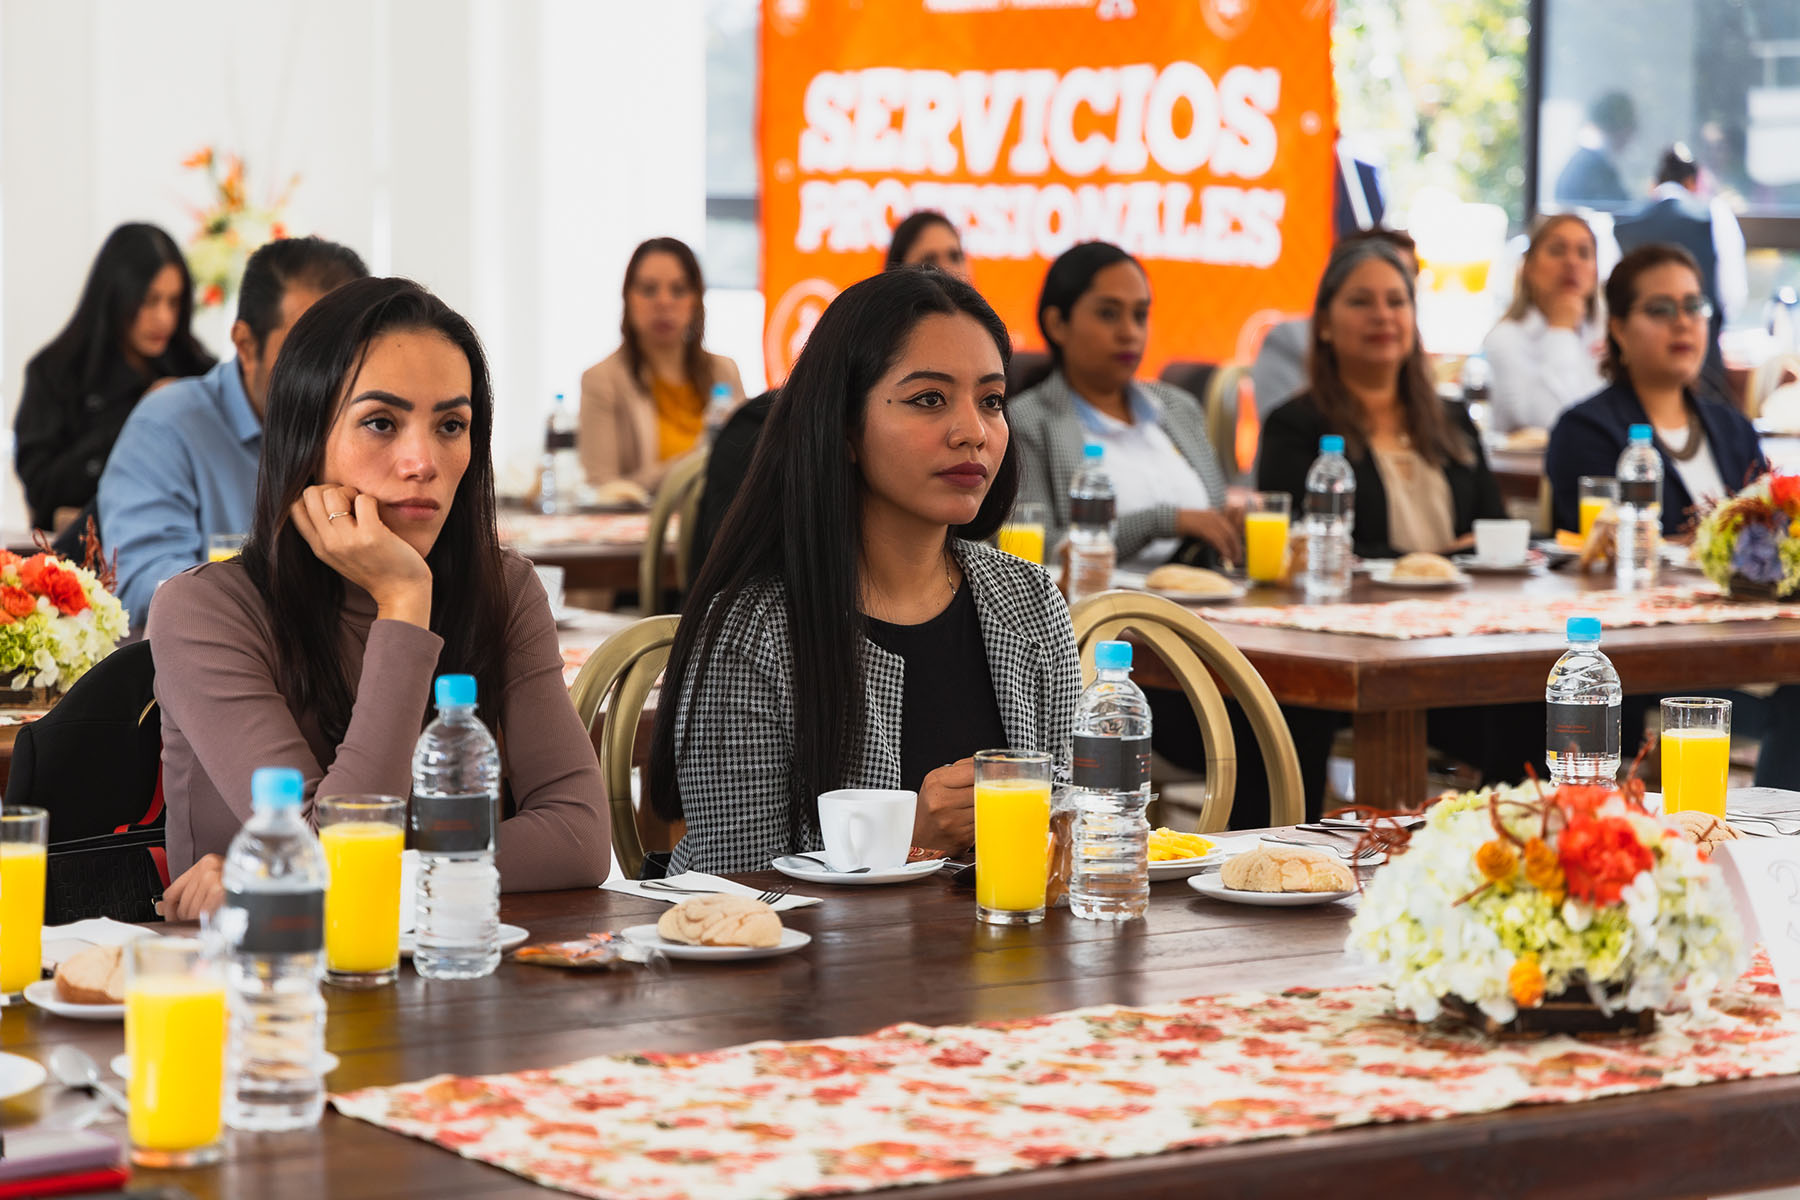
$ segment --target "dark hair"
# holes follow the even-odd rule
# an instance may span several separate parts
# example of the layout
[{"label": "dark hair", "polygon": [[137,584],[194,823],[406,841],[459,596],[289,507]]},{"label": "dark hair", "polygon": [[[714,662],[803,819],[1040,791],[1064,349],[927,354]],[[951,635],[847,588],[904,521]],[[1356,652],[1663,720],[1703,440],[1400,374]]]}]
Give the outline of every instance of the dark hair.
[{"label": "dark hair", "polygon": [[[1592,228],[1580,214],[1571,212],[1555,214],[1543,218],[1531,236],[1516,275],[1514,297],[1504,316],[1509,320],[1522,320],[1534,307],[1540,307],[1540,300],[1532,292],[1526,269],[1554,232],[1561,226],[1572,223],[1578,225],[1587,235],[1591,248],[1597,260],[1597,239]],[[1588,298],[1585,315],[1591,322],[1598,314],[1598,286]]]},{"label": "dark hair", "polygon": [[123,355],[126,338],[156,276],[167,266],[176,266],[181,276],[180,312],[176,328],[163,354],[149,363],[150,378],[195,376],[209,370],[216,361],[192,333],[193,282],[185,260],[171,236],[151,223],[126,223],[112,230],[92,263],[75,311],[68,322],[36,358],[65,390],[98,391]]},{"label": "dark hair", "polygon": [[1676,142],[1665,149],[1659,159],[1655,181],[1658,185],[1672,182],[1686,187],[1698,177],[1699,169],[1690,150],[1684,143]]},{"label": "dark hair", "polygon": [[1102,270],[1120,262],[1131,262],[1142,272],[1142,264],[1122,248],[1106,242],[1092,241],[1075,245],[1056,258],[1046,273],[1037,304],[1037,323],[1054,364],[1059,368],[1063,365],[1063,350],[1049,334],[1044,317],[1048,310],[1055,309],[1067,320],[1077,302],[1090,288],[1096,275]]},{"label": "dark hair", "polygon": [[684,359],[685,374],[704,405],[709,401],[713,380],[711,360],[703,345],[705,320],[704,294],[705,288],[701,267],[691,248],[677,238],[659,237],[642,242],[633,252],[628,262],[621,293],[626,305],[621,314],[621,332],[626,363],[632,375],[642,381],[646,360],[636,332],[631,326],[629,312],[629,294],[643,261],[653,253],[668,254],[676,259],[688,284],[695,294],[695,317],[688,331]]},{"label": "dark hair", "polygon": [[[1367,437],[1362,428],[1359,404],[1341,378],[1335,347],[1323,338],[1329,308],[1355,269],[1374,259],[1392,267],[1401,278],[1410,301],[1416,303],[1414,279],[1389,241],[1364,238],[1348,240],[1336,247],[1329,258],[1316,295],[1311,322],[1311,345],[1308,364],[1310,391],[1330,431],[1343,435],[1352,457],[1360,457],[1367,450]],[[1418,333],[1415,311],[1411,353],[1402,365],[1396,385],[1402,418],[1420,456],[1440,469],[1448,460],[1467,465],[1474,461],[1474,448],[1449,422],[1435,388]]]},{"label": "dark hair", "polygon": [[1626,320],[1638,301],[1637,282],[1642,274],[1657,267],[1674,264],[1688,268],[1703,285],[1703,277],[1695,258],[1682,247],[1668,243],[1651,243],[1632,250],[1619,261],[1607,279],[1604,291],[1609,317],[1604,354],[1600,369],[1604,378],[1613,383],[1629,381],[1629,372],[1623,361],[1621,348],[1611,329],[1611,320]]},{"label": "dark hair", "polygon": [[[788,830],[794,839],[815,820],[810,808],[816,794],[842,785],[850,740],[863,725],[864,694],[859,651],[867,624],[859,609],[862,566],[862,476],[846,450],[863,429],[868,394],[897,359],[914,329],[927,316],[966,314],[979,322],[998,348],[1003,364],[1012,354],[1004,323],[972,287],[934,268],[912,268],[872,276],[847,289],[827,306],[778,394],[745,478],[687,596],[668,665],[652,746],[650,781],[653,809],[670,820],[682,813],[675,762],[678,697],[698,694],[733,607],[748,590],[773,579],[782,582],[793,657],[794,766]],[[983,541],[995,533],[1012,506],[1018,486],[1017,448],[1010,442],[980,509],[970,524],[950,529],[951,536]]]},{"label": "dark hair", "polygon": [[941,226],[956,236],[960,245],[960,234],[952,222],[940,212],[933,210],[918,210],[907,216],[894,227],[884,264],[884,270],[891,270],[906,264],[906,257],[914,243],[925,230],[934,226]]},{"label": "dark hair", "polygon": [[270,379],[254,514],[240,560],[269,609],[281,689],[294,712],[316,714],[323,735],[334,744],[343,740],[355,696],[341,662],[341,612],[345,594],[344,578],[320,560],[290,521],[290,509],[306,487],[320,482],[327,440],[374,340],[404,330],[430,331],[447,339],[467,357],[471,375],[471,457],[438,538],[426,560],[433,574],[431,629],[444,639],[437,672],[474,674],[483,713],[491,725],[497,712],[507,604],[496,524],[491,444],[493,409],[489,372],[479,340],[467,321],[417,283],[403,278],[363,278],[336,288],[307,310],[289,332]]},{"label": "dark hair", "polygon": [[237,318],[248,326],[259,351],[266,345],[267,336],[277,328],[281,319],[281,306],[288,288],[298,285],[322,294],[368,274],[365,264],[353,250],[321,238],[310,237],[276,239],[257,249],[247,260],[240,285]]},{"label": "dark hair", "polygon": [[[1380,227],[1358,230],[1349,234],[1338,242],[1338,246],[1362,242],[1376,242],[1384,244],[1409,257],[1416,264],[1418,260],[1417,244],[1414,238],[1406,231]],[[1416,271],[1408,273],[1416,275]]]},{"label": "dark hair", "polygon": [[1637,124],[1635,105],[1629,95],[1620,91],[1611,91],[1598,96],[1591,104],[1588,111],[1588,119],[1600,131],[1614,136],[1627,135],[1635,131]]}]

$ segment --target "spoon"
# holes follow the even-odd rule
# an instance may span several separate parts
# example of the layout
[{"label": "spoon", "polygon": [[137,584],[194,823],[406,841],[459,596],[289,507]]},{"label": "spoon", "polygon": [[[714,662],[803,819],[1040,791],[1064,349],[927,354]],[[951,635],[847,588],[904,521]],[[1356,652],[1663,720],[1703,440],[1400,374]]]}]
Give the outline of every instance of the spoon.
[{"label": "spoon", "polygon": [[129,1113],[129,1105],[125,1097],[114,1088],[101,1081],[97,1065],[89,1055],[74,1046],[62,1045],[52,1050],[47,1063],[51,1072],[62,1085],[67,1088],[95,1093],[115,1107],[120,1113]]},{"label": "spoon", "polygon": [[794,855],[793,857],[816,864],[828,870],[838,874],[857,874],[870,872],[872,868],[868,866],[859,867],[844,871],[838,871],[825,859],[816,855],[803,853]]}]

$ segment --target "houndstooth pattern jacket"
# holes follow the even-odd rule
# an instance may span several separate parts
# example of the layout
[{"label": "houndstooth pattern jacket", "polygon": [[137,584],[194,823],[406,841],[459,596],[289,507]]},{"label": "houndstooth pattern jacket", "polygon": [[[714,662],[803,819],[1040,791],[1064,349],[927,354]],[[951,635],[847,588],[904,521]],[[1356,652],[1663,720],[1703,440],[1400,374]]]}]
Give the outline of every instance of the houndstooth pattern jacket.
[{"label": "houndstooth pattern jacket", "polygon": [[[794,734],[792,658],[784,589],[777,579],[746,590],[729,612],[707,669],[703,694],[694,695],[692,670],[682,684],[676,738],[676,771],[687,830],[672,857],[671,874],[687,870],[730,872],[766,869],[774,856],[821,849],[812,797],[801,798],[806,815],[797,838],[789,832]],[[1064,772],[1081,681],[1078,657],[1067,608],[1044,569],[982,544],[958,540],[951,543],[973,596],[1002,723],[1011,749],[1047,751]],[[853,736],[843,787],[900,788],[904,660],[865,639],[861,652],[866,691],[864,727]]]},{"label": "houndstooth pattern jacket", "polygon": [[[1019,445],[1021,474],[1019,500],[1040,502],[1052,516],[1046,535],[1048,546],[1055,547],[1067,531],[1070,514],[1069,488],[1082,462],[1086,436],[1075,408],[1076,398],[1062,371],[1056,369],[1041,383],[1008,400],[1006,413],[1011,432]],[[1154,398],[1162,408],[1162,428],[1178,451],[1197,473],[1214,507],[1225,506],[1227,483],[1207,434],[1204,410],[1196,397],[1178,387],[1157,381],[1136,381],[1133,385]],[[1160,505],[1117,516],[1116,550],[1120,560],[1129,559],[1157,538],[1177,537],[1175,507]]]}]

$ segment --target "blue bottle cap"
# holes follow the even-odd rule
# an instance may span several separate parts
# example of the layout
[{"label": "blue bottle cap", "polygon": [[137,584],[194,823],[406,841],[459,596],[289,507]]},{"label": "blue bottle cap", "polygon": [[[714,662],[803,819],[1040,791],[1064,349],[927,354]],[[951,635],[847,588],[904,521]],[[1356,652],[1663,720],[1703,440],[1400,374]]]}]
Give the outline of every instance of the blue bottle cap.
[{"label": "blue bottle cap", "polygon": [[1104,447],[1098,443],[1089,442],[1084,445],[1084,457],[1088,459],[1099,459],[1103,457],[1104,453]]},{"label": "blue bottle cap", "polygon": [[477,683],[473,676],[465,674],[450,674],[439,676],[435,682],[435,702],[438,709],[450,707],[471,707],[477,703]]},{"label": "blue bottle cap", "polygon": [[1647,445],[1651,443],[1653,438],[1652,427],[1648,424],[1634,424],[1629,427],[1628,435],[1631,445]]},{"label": "blue bottle cap", "polygon": [[1573,641],[1598,643],[1601,639],[1602,629],[1599,619],[1594,617],[1573,617],[1568,619],[1566,629],[1567,640]]},{"label": "blue bottle cap", "polygon": [[1320,437],[1319,450],[1321,454],[1343,454],[1345,445],[1343,437],[1336,435],[1324,435]]},{"label": "blue bottle cap", "polygon": [[261,767],[253,772],[251,787],[253,811],[267,811],[299,807],[303,799],[304,781],[300,771],[290,767]]},{"label": "blue bottle cap", "polygon": [[1097,644],[1095,651],[1095,662],[1098,670],[1129,670],[1132,664],[1132,648],[1130,643],[1122,641],[1103,641]]}]

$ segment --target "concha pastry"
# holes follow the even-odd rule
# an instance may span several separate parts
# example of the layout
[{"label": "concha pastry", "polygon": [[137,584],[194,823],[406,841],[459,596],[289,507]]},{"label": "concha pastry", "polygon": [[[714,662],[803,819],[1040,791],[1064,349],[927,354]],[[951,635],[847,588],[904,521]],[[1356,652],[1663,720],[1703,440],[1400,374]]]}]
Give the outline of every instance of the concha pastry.
[{"label": "concha pastry", "polygon": [[1667,814],[1666,821],[1675,827],[1683,838],[1698,845],[1701,850],[1709,852],[1721,843],[1740,838],[1742,833],[1722,819],[1705,813],[1689,810]]},{"label": "concha pastry", "polygon": [[657,925],[658,934],[668,940],[697,945],[718,946],[775,947],[780,943],[782,929],[780,919],[768,904],[746,897],[714,894],[693,898],[676,905],[663,914]]},{"label": "concha pastry", "polygon": [[1149,590],[1191,595],[1214,595],[1227,596],[1236,594],[1236,588],[1230,580],[1215,571],[1181,564],[1165,564],[1154,569],[1146,576],[1145,585]]},{"label": "concha pastry", "polygon": [[71,956],[58,965],[53,979],[59,1000],[71,1004],[116,1005],[124,1004],[125,970],[122,957],[123,948],[116,945],[100,945],[87,948]]},{"label": "concha pastry", "polygon": [[1394,565],[1391,578],[1421,580],[1452,580],[1458,577],[1458,570],[1448,559],[1436,554],[1416,552],[1402,556]]},{"label": "concha pastry", "polygon": [[1352,890],[1356,887],[1354,874],[1343,861],[1322,851],[1302,847],[1265,844],[1227,860],[1220,869],[1221,880],[1225,887],[1237,890],[1265,892],[1340,892]]}]

